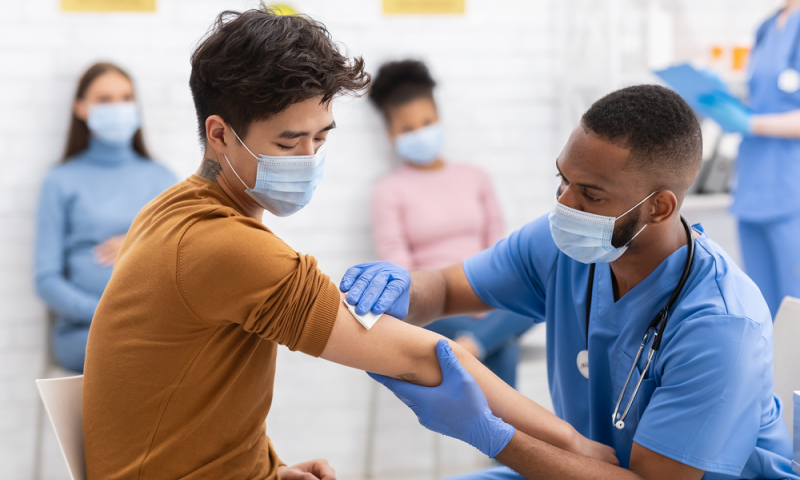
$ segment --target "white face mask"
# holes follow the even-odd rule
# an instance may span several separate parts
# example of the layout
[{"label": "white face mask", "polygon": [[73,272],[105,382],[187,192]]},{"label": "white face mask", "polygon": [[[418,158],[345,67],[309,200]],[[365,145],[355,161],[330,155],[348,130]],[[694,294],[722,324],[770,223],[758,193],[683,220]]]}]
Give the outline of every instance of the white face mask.
[{"label": "white face mask", "polygon": [[646,228],[646,223],[623,247],[614,247],[612,243],[615,221],[623,217],[638,207],[657,192],[653,192],[636,205],[618,217],[608,217],[575,210],[560,203],[557,196],[554,209],[549,216],[551,234],[556,245],[563,253],[577,261],[585,264],[613,262],[619,258],[627,249],[632,240]]},{"label": "white face mask", "polygon": [[106,144],[119,145],[130,144],[133,137],[141,125],[141,118],[134,102],[115,102],[94,105],[90,107],[87,121],[87,125],[94,137]]}]

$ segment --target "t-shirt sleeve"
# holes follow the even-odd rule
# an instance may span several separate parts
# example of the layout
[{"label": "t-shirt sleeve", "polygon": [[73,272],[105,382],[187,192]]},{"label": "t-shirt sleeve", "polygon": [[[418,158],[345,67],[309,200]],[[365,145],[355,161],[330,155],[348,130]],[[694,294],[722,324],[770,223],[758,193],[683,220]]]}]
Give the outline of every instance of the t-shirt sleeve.
[{"label": "t-shirt sleeve", "polygon": [[514,232],[491,247],[464,261],[464,270],[472,287],[481,300],[492,308],[507,310],[525,316],[533,318],[538,322],[544,321],[546,298],[546,287],[559,253],[550,234],[548,217],[545,215]]},{"label": "t-shirt sleeve", "polygon": [[319,356],[324,349],[336,318],[340,301],[338,290],[329,277],[318,270],[316,258],[296,252],[256,221],[242,217],[222,217],[195,223],[184,235],[179,246],[177,270],[178,286],[187,306],[200,321],[212,325],[239,324],[244,330],[310,355]]},{"label": "t-shirt sleeve", "polygon": [[644,412],[634,436],[634,441],[646,448],[680,462],[705,471],[738,476],[756,445],[761,424],[762,402],[771,362],[771,334],[764,337],[761,325],[745,317],[725,315],[706,316],[684,321],[670,341],[658,370],[664,372]]}]

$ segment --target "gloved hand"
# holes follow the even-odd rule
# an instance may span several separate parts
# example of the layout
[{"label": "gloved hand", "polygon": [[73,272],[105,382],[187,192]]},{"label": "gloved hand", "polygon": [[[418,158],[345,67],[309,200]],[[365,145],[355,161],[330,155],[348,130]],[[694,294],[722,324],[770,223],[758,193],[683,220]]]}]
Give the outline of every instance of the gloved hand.
[{"label": "gloved hand", "polygon": [[438,387],[427,387],[419,386],[374,373],[367,373],[374,379],[385,386],[415,412],[421,425],[432,431],[458,439],[472,445],[492,459],[504,449],[516,432],[515,428],[493,415],[482,391],[473,378],[461,365],[446,340],[440,339],[436,346],[436,351],[443,375],[443,382]]},{"label": "gloved hand", "polygon": [[349,292],[346,298],[347,304],[356,305],[355,311],[359,315],[363,315],[370,311],[377,315],[385,313],[399,319],[404,319],[408,314],[410,298],[410,275],[407,269],[387,261],[362,263],[348,269],[342,279],[339,287],[341,292]]},{"label": "gloved hand", "polygon": [[731,95],[730,89],[727,84],[714,72],[708,69],[699,69],[698,72],[705,77],[716,86],[716,90],[725,94]]},{"label": "gloved hand", "polygon": [[725,132],[732,133],[739,133],[747,135],[752,134],[752,114],[733,98],[722,94],[711,94],[700,97],[698,100],[701,106],[701,113],[710,117],[720,125]]}]

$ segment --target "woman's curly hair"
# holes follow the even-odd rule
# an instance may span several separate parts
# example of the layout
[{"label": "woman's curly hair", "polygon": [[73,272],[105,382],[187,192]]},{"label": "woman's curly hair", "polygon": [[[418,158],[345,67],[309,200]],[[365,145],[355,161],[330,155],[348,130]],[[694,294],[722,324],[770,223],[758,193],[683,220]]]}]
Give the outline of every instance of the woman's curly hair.
[{"label": "woman's curly hair", "polygon": [[369,98],[376,107],[387,116],[391,108],[398,107],[418,98],[432,98],[432,91],[436,84],[427,67],[423,62],[415,60],[403,60],[383,64],[379,69],[373,80]]},{"label": "woman's curly hair", "polygon": [[244,12],[225,11],[220,14],[191,57],[192,70],[189,82],[197,114],[200,139],[205,142],[205,120],[212,115],[219,115],[244,138],[251,123],[268,118],[281,112],[291,105],[319,96],[324,103],[341,94],[360,96],[370,83],[370,76],[364,69],[364,60],[360,57],[350,59],[332,39],[324,24],[303,15],[283,16],[264,6]]}]

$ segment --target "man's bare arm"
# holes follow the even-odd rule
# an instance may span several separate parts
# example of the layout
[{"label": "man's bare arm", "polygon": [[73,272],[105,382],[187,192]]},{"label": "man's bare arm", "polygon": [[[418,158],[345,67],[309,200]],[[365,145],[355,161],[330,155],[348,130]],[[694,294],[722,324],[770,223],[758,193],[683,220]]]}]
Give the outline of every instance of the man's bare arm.
[{"label": "man's bare arm", "polygon": [[553,478],[564,479],[599,480],[672,480],[676,479],[687,480],[700,480],[705,472],[656,453],[641,446],[634,442],[631,457],[631,465],[629,470],[557,448],[518,431],[506,447],[495,458],[527,479]]},{"label": "man's bare arm", "polygon": [[[435,333],[415,327],[385,315],[369,330],[362,327],[341,302],[337,319],[327,345],[321,357],[330,361],[355,368],[409,381],[423,386],[436,386],[442,382],[441,370],[435,351],[435,345],[441,337]],[[455,342],[450,342],[451,347],[464,368],[474,377],[484,394],[494,415],[533,437],[561,448],[615,462],[612,449],[591,441],[580,435],[567,423],[559,419],[553,414],[507,385]]]},{"label": "man's bare arm", "polygon": [[629,470],[557,448],[518,431],[506,447],[495,457],[498,461],[511,468],[525,478],[529,480],[547,478],[593,480],[607,479],[620,480],[643,480],[639,476]]},{"label": "man's bare arm", "polygon": [[423,326],[443,317],[484,312],[491,309],[475,293],[466,276],[462,263],[458,263],[438,270],[419,271],[411,273],[411,289],[409,314],[405,321],[414,325]]},{"label": "man's bare arm", "polygon": [[630,460],[630,469],[646,480],[669,480],[673,479],[692,480],[700,480],[705,473],[704,471],[679,462],[648,449],[634,442],[632,448]]}]

